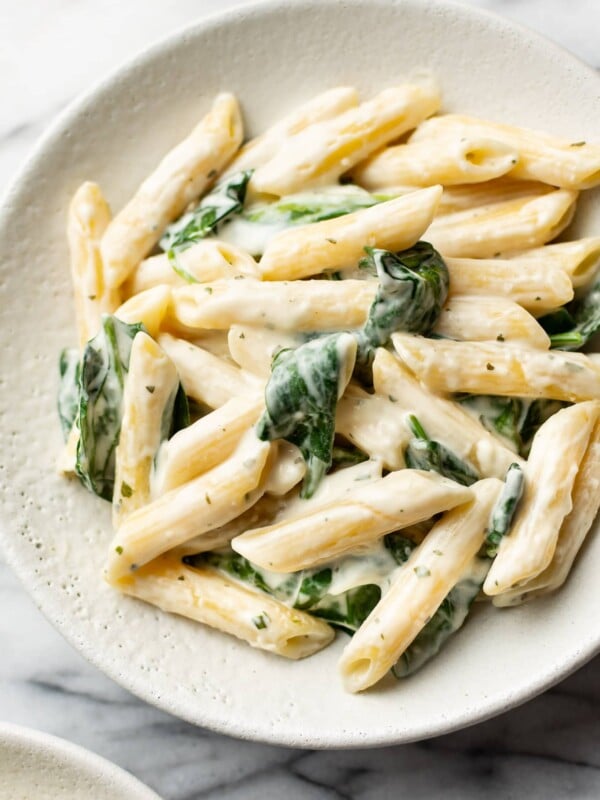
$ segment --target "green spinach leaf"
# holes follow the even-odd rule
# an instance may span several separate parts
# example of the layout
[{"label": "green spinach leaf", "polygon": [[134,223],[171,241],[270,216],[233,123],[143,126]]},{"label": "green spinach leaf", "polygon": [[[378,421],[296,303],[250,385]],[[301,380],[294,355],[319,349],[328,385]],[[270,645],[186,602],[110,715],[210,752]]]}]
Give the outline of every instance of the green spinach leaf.
[{"label": "green spinach leaf", "polygon": [[486,553],[489,558],[496,557],[497,549],[503,537],[509,532],[515,512],[524,490],[524,477],[523,470],[517,463],[513,463],[508,468],[503,489],[492,511],[491,517],[486,539]]},{"label": "green spinach leaf", "polygon": [[434,471],[461,484],[468,486],[479,480],[479,475],[472,467],[439,442],[429,439],[425,431],[418,420],[414,415],[409,415],[409,424],[415,437],[409,442],[405,451],[405,460],[408,467],[421,470]]},{"label": "green spinach leaf", "polygon": [[79,352],[77,348],[64,348],[60,354],[59,367],[59,373],[60,379],[58,397],[58,409],[63,435],[66,442],[76,418],[79,406],[79,379],[81,366]]},{"label": "green spinach leaf", "polygon": [[551,347],[564,350],[577,350],[584,346],[594,334],[600,331],[600,279],[598,277],[587,293],[580,299],[575,300],[566,306],[538,320],[550,336]]}]

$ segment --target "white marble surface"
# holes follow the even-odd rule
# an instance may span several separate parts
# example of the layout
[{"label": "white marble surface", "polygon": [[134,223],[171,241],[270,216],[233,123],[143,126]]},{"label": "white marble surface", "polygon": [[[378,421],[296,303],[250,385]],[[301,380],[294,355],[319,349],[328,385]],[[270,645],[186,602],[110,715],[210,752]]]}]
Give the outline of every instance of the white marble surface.
[{"label": "white marble surface", "polygon": [[[320,752],[298,751],[233,740],[190,726],[138,701],[81,659],[40,614],[6,566],[0,562],[0,719],[48,731],[91,749],[133,772],[168,800],[193,800],[197,798],[285,800],[340,799],[380,800],[403,797],[454,800],[522,798],[533,800],[594,799],[600,796],[600,657],[542,696],[516,710],[467,730],[418,744],[359,752]],[[94,0],[3,0],[0,4],[0,185],[4,185],[53,116],[81,91],[143,46],[205,13],[235,4],[229,0]],[[593,66],[600,67],[599,33],[600,0],[471,0],[471,4],[501,13],[535,29],[565,46]]]}]

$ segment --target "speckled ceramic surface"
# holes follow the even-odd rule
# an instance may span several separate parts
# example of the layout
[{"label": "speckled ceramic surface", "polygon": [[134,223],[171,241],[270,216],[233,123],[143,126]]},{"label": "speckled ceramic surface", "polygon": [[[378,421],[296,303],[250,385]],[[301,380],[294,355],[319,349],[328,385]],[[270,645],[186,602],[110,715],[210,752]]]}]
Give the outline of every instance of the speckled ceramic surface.
[{"label": "speckled ceramic surface", "polygon": [[[591,70],[551,44],[502,20],[461,7],[417,1],[270,2],[235,11],[188,29],[140,56],[76,104],[46,135],[6,198],[0,221],[0,470],[1,538],[7,557],[45,614],[85,656],[132,692],[187,720],[238,736],[294,745],[357,746],[406,741],[431,736],[484,719],[534,695],[587,660],[600,646],[600,633],[593,623],[600,610],[600,537],[593,536],[569,583],[560,594],[512,611],[477,608],[465,630],[421,673],[402,683],[389,682],[360,697],[343,693],[335,669],[343,640],[309,660],[295,664],[251,649],[233,639],[115,594],[101,579],[101,565],[110,535],[109,506],[56,476],[54,462],[61,441],[55,408],[57,355],[61,347],[74,341],[64,224],[68,200],[82,179],[98,180],[116,210],[166,150],[187,132],[219,90],[231,89],[241,97],[249,132],[259,130],[288,109],[320,90],[340,83],[355,84],[366,94],[406,78],[414,69],[433,68],[442,84],[446,109],[486,115],[575,137],[600,140],[599,79]],[[600,200],[597,192],[581,202],[576,233],[598,233]]]},{"label": "speckled ceramic surface", "polygon": [[97,800],[161,800],[157,795],[134,778],[128,773],[96,755],[59,738],[18,726],[0,723],[0,800],[82,800],[86,798]]}]

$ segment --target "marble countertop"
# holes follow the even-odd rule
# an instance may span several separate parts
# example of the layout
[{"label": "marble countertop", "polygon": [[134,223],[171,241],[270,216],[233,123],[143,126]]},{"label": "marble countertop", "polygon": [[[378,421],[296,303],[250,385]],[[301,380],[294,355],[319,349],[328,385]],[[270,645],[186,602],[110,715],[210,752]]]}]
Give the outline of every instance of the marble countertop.
[{"label": "marble countertop", "polygon": [[[600,657],[556,687],[518,709],[467,730],[417,744],[363,751],[303,751],[239,741],[195,728],[137,700],[82,659],[45,620],[0,558],[0,719],[56,734],[94,751],[131,771],[167,800],[195,800],[199,798],[279,800],[383,800],[400,797],[454,800],[501,800],[526,797],[530,800],[591,800],[600,796]],[[138,49],[204,14],[236,4],[230,0],[166,0],[153,4],[143,0],[22,0],[0,4],[0,93],[3,110],[0,120],[0,182],[4,185],[48,123],[75,96]],[[492,10],[531,27],[558,42],[598,69],[600,65],[598,42],[600,3],[594,0],[471,0],[470,4]]]}]

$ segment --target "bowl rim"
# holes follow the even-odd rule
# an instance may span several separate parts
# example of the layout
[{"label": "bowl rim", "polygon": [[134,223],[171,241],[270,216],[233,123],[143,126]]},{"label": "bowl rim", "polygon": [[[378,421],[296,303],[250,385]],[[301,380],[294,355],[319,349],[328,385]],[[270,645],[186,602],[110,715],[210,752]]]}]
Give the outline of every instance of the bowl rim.
[{"label": "bowl rim", "polygon": [[[572,674],[600,652],[600,632],[586,640],[581,648],[560,664],[547,667],[523,688],[515,692],[508,690],[494,702],[487,701],[480,711],[468,711],[449,719],[442,716],[410,732],[369,733],[358,738],[350,738],[345,731],[319,738],[299,732],[295,735],[249,725],[221,716],[200,719],[175,699],[155,694],[145,682],[120,670],[110,659],[106,659],[72,631],[56,603],[48,603],[44,588],[29,576],[11,545],[10,519],[0,518],[0,548],[8,564],[44,616],[77,651],[104,674],[140,699],[164,712],[173,714],[191,724],[240,739],[290,747],[330,749],[334,748],[361,749],[418,741],[442,735],[478,724],[527,702]],[[52,146],[68,125],[102,94],[109,92],[120,79],[171,50],[182,37],[195,37],[246,18],[284,11],[289,7],[286,0],[253,0],[247,3],[212,12],[181,26],[130,56],[76,97],[50,122],[12,178],[0,199],[0,229],[5,215],[9,213],[12,199],[18,196],[21,186],[35,170],[46,149]],[[455,0],[295,0],[293,8],[308,11],[322,8],[325,2],[347,11],[354,6],[413,7],[425,12],[428,7],[468,18],[478,18],[508,33],[515,32],[545,49],[566,67],[575,67],[600,85],[600,73],[564,47],[530,28],[487,9],[469,6]]]}]

